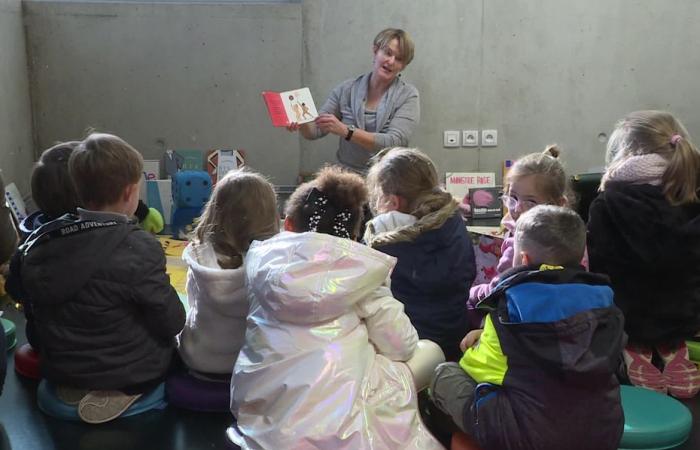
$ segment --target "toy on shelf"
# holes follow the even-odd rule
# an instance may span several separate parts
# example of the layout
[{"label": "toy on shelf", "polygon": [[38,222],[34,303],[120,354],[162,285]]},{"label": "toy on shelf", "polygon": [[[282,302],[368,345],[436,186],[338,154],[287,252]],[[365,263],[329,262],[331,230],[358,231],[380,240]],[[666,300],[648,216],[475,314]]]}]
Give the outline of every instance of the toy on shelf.
[{"label": "toy on shelf", "polygon": [[200,216],[203,208],[211,194],[212,187],[211,178],[206,171],[182,171],[176,173],[172,181],[173,209],[171,223],[172,235],[176,238],[185,238],[194,228],[194,220]]}]

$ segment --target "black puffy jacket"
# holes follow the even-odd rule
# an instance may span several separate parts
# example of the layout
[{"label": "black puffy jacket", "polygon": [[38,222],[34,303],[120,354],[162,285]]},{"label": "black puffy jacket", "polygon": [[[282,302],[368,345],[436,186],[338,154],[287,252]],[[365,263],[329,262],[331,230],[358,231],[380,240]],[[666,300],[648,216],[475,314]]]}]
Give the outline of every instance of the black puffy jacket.
[{"label": "black puffy jacket", "polygon": [[92,389],[120,389],[154,381],[162,377],[169,367],[175,343],[174,338],[184,325],[185,311],[165,271],[165,256],[160,244],[147,232],[123,220],[81,220],[74,216],[66,215],[34,232],[23,245],[19,272],[12,275],[19,278],[20,294],[26,306],[32,309],[37,335],[42,345],[40,360],[43,375],[52,382]]}]

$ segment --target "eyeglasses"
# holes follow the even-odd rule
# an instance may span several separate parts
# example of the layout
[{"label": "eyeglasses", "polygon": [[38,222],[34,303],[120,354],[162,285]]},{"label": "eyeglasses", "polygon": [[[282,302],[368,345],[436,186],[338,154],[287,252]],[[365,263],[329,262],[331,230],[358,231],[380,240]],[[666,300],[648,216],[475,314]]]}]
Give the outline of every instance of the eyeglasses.
[{"label": "eyeglasses", "polygon": [[526,211],[538,205],[538,203],[532,200],[519,200],[517,197],[505,194],[501,194],[501,200],[504,206],[509,210],[515,210],[519,203],[521,207],[521,211]]}]

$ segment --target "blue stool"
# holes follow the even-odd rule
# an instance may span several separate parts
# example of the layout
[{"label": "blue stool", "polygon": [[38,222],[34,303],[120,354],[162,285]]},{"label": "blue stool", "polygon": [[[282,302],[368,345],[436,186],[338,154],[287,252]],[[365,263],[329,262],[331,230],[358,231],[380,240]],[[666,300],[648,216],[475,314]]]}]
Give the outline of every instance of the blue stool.
[{"label": "blue stool", "polygon": [[619,450],[631,450],[635,449],[650,450],[670,449],[681,445],[688,439],[692,424],[692,416],[690,412],[683,404],[669,396],[650,390],[638,387],[626,386],[621,386],[621,396],[625,419],[624,430]]},{"label": "blue stool", "polygon": [[6,341],[7,351],[11,351],[15,347],[17,343],[16,334],[16,328],[15,324],[11,321],[0,317],[0,321],[4,330],[5,336]]},{"label": "blue stool", "polygon": [[[77,405],[69,405],[60,400],[57,396],[53,387],[48,381],[44,379],[39,384],[37,391],[37,398],[39,409],[46,414],[53,417],[64,420],[77,421],[81,421],[78,414]],[[126,417],[140,414],[153,409],[163,409],[166,407],[164,383],[162,383],[150,392],[143,395],[126,410],[120,417]]]}]

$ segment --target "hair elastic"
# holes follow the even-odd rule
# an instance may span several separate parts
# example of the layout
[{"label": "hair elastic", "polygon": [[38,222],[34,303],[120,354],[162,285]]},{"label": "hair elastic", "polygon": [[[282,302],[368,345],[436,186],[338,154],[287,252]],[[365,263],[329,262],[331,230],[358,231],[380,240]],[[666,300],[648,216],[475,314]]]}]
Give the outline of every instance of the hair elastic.
[{"label": "hair elastic", "polygon": [[318,228],[321,223],[327,223],[327,215],[333,212],[332,223],[329,230],[326,230],[327,233],[338,237],[349,239],[351,238],[349,227],[353,218],[353,213],[348,209],[344,209],[338,212],[333,204],[331,204],[327,196],[315,187],[308,194],[304,205],[311,210],[308,221],[308,230],[314,232],[318,232]]},{"label": "hair elastic", "polygon": [[675,134],[670,138],[670,142],[671,146],[675,147],[678,143],[678,142],[682,140],[682,136],[678,134]]}]

